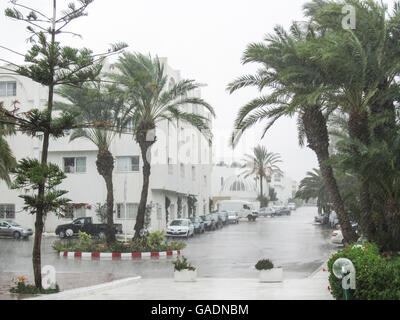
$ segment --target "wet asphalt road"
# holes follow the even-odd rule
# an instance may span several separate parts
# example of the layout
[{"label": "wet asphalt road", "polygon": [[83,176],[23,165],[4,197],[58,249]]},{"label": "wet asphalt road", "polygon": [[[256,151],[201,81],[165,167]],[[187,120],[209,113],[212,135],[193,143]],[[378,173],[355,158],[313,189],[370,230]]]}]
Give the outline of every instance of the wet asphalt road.
[{"label": "wet asphalt road", "polygon": [[[262,258],[270,258],[276,266],[284,266],[284,278],[303,278],[308,276],[318,268],[338,247],[329,242],[331,230],[320,225],[315,225],[313,221],[317,211],[315,207],[303,207],[291,212],[290,216],[267,218],[260,217],[256,222],[249,222],[243,219],[238,225],[229,225],[219,230],[195,236],[185,241],[187,245],[182,254],[197,268],[199,277],[225,278],[255,278],[259,275],[254,270],[255,263]],[[140,276],[144,278],[158,278],[173,277],[173,269],[172,262],[175,258],[157,258],[137,260],[83,260],[60,257],[51,247],[52,243],[58,238],[43,238],[42,245],[42,266],[49,264],[54,266],[57,271],[57,279],[64,283],[63,289],[83,286],[130,276]],[[12,276],[17,275],[24,275],[31,279],[32,275],[32,264],[31,255],[33,242],[32,238],[28,240],[16,240],[2,238],[0,242],[0,299],[2,299],[1,291],[8,287]]]}]

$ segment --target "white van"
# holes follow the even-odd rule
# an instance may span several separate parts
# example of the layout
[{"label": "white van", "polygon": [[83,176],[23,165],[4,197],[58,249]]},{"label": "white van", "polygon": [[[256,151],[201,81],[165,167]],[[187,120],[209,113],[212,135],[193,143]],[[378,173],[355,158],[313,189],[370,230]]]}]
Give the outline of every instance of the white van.
[{"label": "white van", "polygon": [[258,215],[253,203],[249,202],[250,201],[238,200],[221,200],[217,202],[218,210],[219,212],[224,211],[234,211],[238,214],[239,218],[246,218],[250,221],[255,221]]}]

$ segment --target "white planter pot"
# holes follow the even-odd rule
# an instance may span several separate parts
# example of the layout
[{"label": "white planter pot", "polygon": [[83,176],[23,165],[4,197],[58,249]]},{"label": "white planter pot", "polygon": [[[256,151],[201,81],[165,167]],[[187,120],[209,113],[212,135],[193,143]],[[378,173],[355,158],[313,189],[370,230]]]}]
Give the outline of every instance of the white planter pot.
[{"label": "white planter pot", "polygon": [[274,269],[264,270],[260,270],[259,273],[259,281],[262,282],[282,282],[283,280],[283,268],[272,268]]},{"label": "white planter pot", "polygon": [[185,269],[178,271],[174,270],[174,280],[177,282],[191,282],[196,281],[197,274],[197,270],[191,270]]}]

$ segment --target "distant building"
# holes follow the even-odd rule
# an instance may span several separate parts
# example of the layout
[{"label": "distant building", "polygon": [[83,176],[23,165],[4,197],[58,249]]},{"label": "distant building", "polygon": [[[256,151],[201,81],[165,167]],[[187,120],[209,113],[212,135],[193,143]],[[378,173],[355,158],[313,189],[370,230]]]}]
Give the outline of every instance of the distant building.
[{"label": "distant building", "polygon": [[[215,209],[216,208],[215,204],[220,200],[245,200],[253,202],[256,201],[259,194],[259,180],[252,176],[244,178],[241,174],[244,170],[239,167],[236,162],[229,164],[222,162],[212,165],[212,176],[211,195]],[[269,186],[274,188],[277,194],[278,201],[275,202],[285,204],[293,197],[297,189],[297,182],[282,174],[276,174],[271,178],[271,182],[264,181],[264,195],[268,197],[268,188]]]},{"label": "distant building", "polygon": [[[211,183],[211,147],[199,131],[185,124],[163,120],[156,125],[157,142],[151,148],[151,171],[148,204],[152,204],[150,230],[163,230],[166,226],[166,203],[169,203],[168,212],[169,221],[179,216],[186,217],[190,214],[202,215],[208,213]],[[55,140],[50,140],[48,161],[57,164],[68,176],[59,187],[70,192],[65,196],[72,200],[69,210],[70,218],[59,218],[49,212],[45,225],[45,232],[53,232],[58,224],[66,223],[73,218],[87,216],[93,217],[98,221],[95,210],[97,203],[106,203],[106,187],[103,178],[98,174],[96,166],[97,149],[95,145],[85,139],[79,139],[69,142],[69,136]],[[120,136],[116,136],[110,148],[115,160],[113,174],[115,211],[114,215],[115,223],[122,223],[124,229],[129,233],[133,233],[142,186],[142,162],[140,149],[130,133],[124,133]],[[16,75],[0,75],[0,100],[4,101],[4,106],[9,106],[13,100],[18,100],[20,111],[26,111],[34,107],[44,107],[47,102],[47,88],[29,79]],[[25,226],[33,227],[35,217],[23,210],[23,200],[17,196],[25,190],[11,190],[0,180],[0,218],[12,219]],[[7,138],[17,160],[25,157],[40,158],[42,145],[40,137],[30,137],[19,134]],[[166,58],[162,58],[166,74],[171,77],[170,86],[181,80],[180,72],[171,68],[168,64]],[[182,107],[187,112],[195,112],[211,120],[211,115],[208,110],[200,106],[186,105]],[[201,97],[200,89],[190,93],[196,97]],[[188,202],[189,198],[195,200],[193,210]],[[55,100],[61,99],[55,96]]]}]

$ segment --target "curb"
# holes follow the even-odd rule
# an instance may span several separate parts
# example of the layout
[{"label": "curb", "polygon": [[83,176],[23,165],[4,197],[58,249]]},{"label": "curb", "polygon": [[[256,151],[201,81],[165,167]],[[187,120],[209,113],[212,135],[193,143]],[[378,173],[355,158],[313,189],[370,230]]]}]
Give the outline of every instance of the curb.
[{"label": "curb", "polygon": [[133,283],[142,278],[138,276],[134,277],[117,280],[97,285],[75,289],[68,290],[53,294],[49,294],[41,295],[38,297],[23,299],[26,300],[64,300],[72,297],[76,299],[79,296],[91,294],[100,292],[104,290],[112,289],[118,287],[125,286]]},{"label": "curb", "polygon": [[60,257],[75,258],[100,259],[136,259],[149,258],[170,257],[176,255],[180,255],[182,250],[170,250],[172,251],[156,252],[142,252],[120,253],[96,252],[70,252],[66,251],[62,252],[58,252]]}]

